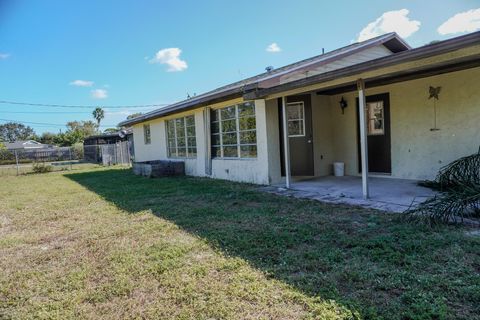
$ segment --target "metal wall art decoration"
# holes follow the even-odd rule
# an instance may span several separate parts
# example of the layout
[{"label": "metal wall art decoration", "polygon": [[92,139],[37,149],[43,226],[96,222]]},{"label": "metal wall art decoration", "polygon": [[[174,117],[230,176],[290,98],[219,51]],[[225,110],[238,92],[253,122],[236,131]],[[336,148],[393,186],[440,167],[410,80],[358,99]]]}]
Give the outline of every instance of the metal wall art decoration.
[{"label": "metal wall art decoration", "polygon": [[347,102],[342,95],[340,102],[339,100],[339,102],[342,112],[342,114],[344,114],[344,110],[347,106],[348,108],[348,104]]},{"label": "metal wall art decoration", "polygon": [[430,131],[437,131],[441,129],[437,128],[437,114],[436,101],[439,100],[439,94],[441,90],[441,87],[434,87],[430,86],[429,89],[429,96],[428,98],[429,100],[433,98],[434,114],[434,124],[433,128],[430,129]]}]

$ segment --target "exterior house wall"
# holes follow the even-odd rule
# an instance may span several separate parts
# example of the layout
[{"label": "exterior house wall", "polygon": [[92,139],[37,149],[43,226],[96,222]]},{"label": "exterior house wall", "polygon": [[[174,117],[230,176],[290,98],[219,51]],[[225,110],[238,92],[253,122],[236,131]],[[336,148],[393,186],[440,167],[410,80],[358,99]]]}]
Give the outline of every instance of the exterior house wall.
[{"label": "exterior house wall", "polygon": [[[474,153],[478,150],[480,143],[480,92],[478,88],[478,83],[473,79],[480,79],[480,68],[466,70],[415,80],[365,90],[367,95],[389,92],[390,99],[392,177],[412,179],[432,179],[441,167],[460,157]],[[329,97],[332,111],[331,123],[333,123],[333,147],[336,160],[346,162],[346,175],[358,175],[358,156],[356,107],[356,92]],[[429,86],[442,87],[437,104],[437,127],[441,129],[437,131],[430,130],[433,126],[433,99],[428,99],[429,93]],[[342,116],[338,103],[342,96],[348,101],[348,107]]]},{"label": "exterior house wall", "polygon": [[[135,154],[135,161],[169,160],[173,160],[177,159],[185,161],[185,171],[187,175],[201,176],[205,176],[205,160],[204,156],[205,144],[205,136],[203,128],[203,109],[199,108],[188,112],[179,113],[168,117],[157,119],[139,124],[133,126],[133,131]],[[166,140],[167,142],[165,121],[170,119],[193,115],[195,116],[197,151],[197,158],[169,158],[167,153]],[[150,124],[151,136],[151,143],[146,145],[144,142],[143,124]]]},{"label": "exterior house wall", "polygon": [[315,176],[324,176],[332,174],[332,163],[336,160],[333,145],[333,137],[332,132],[334,124],[331,118],[334,111],[330,104],[330,97],[312,94],[312,114],[313,136],[314,160],[314,172]]},{"label": "exterior house wall", "polygon": [[281,174],[281,161],[284,161],[281,157],[281,145],[279,126],[279,120],[278,99],[272,99],[270,100],[266,100],[266,118],[267,138],[268,142],[267,146],[268,150],[268,158],[269,180],[270,183],[279,183],[283,181]]},{"label": "exterior house wall", "polygon": [[[135,161],[166,160],[176,159],[185,161],[185,170],[187,175],[198,176],[207,176],[206,172],[209,150],[207,133],[205,130],[204,108],[199,108],[194,110],[180,113],[166,117],[138,124],[133,126],[133,131],[135,151]],[[269,184],[268,167],[268,152],[266,120],[266,109],[264,100],[255,100],[257,143],[257,158],[249,159],[211,159],[211,177],[228,180],[261,184]],[[166,120],[187,116],[195,114],[195,123],[197,150],[197,156],[194,158],[168,158],[167,153],[167,147],[166,128],[165,124]],[[143,124],[150,124],[151,136],[151,144],[144,144]],[[213,109],[232,105],[244,101],[239,98],[210,106],[209,107]]]}]

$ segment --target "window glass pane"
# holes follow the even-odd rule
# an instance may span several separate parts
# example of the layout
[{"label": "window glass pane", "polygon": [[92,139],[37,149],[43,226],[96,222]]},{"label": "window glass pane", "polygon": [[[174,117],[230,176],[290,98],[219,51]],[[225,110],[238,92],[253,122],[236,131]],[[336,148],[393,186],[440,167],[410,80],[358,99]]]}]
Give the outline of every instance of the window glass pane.
[{"label": "window glass pane", "polygon": [[179,146],[178,151],[178,157],[185,157],[186,155],[186,148],[184,147],[180,148]]},{"label": "window glass pane", "polygon": [[213,158],[217,157],[221,157],[221,151],[220,147],[212,147],[212,156]]},{"label": "window glass pane", "polygon": [[220,109],[221,114],[221,118],[222,120],[233,119],[235,118],[235,106],[231,106],[229,107],[225,107],[227,108]]},{"label": "window glass pane", "polygon": [[287,104],[287,119],[290,120],[294,120],[303,119],[303,103],[290,103],[292,104]]},{"label": "window glass pane", "polygon": [[240,157],[245,158],[256,157],[257,155],[257,149],[256,145],[249,145],[247,146],[241,146],[240,149]]},{"label": "window glass pane", "polygon": [[195,147],[196,145],[196,138],[194,137],[189,137],[187,141],[188,143],[188,147]]},{"label": "window glass pane", "polygon": [[296,120],[294,121],[289,121],[288,124],[288,132],[289,136],[303,136],[304,134],[303,121],[301,120]]},{"label": "window glass pane", "polygon": [[[174,119],[166,121],[167,135],[167,144],[168,152],[169,156],[176,157],[187,157],[187,142],[190,143],[188,147],[192,149],[192,154],[189,154],[189,156],[196,156],[196,144],[194,116],[190,116]],[[185,136],[187,133],[187,137]]]},{"label": "window glass pane", "polygon": [[167,124],[167,133],[169,137],[170,138],[174,138],[175,129],[174,126],[174,120],[168,120],[166,124]]},{"label": "window glass pane", "polygon": [[219,133],[219,122],[212,122],[211,125],[211,132],[214,133]]},{"label": "window glass pane", "polygon": [[247,117],[243,118],[240,118],[239,120],[239,124],[240,130],[244,130],[255,129],[256,127],[256,122],[255,117]]},{"label": "window glass pane", "polygon": [[223,145],[228,145],[237,144],[237,133],[235,132],[231,133],[222,134],[222,139]]},{"label": "window glass pane", "polygon": [[253,131],[246,131],[240,132],[240,144],[252,144],[256,143],[256,132],[255,130]]},{"label": "window glass pane", "polygon": [[223,156],[226,157],[238,157],[238,151],[237,146],[224,146],[223,149]]},{"label": "window glass pane", "polygon": [[183,147],[187,146],[185,144],[185,138],[183,137],[177,137],[177,147]]},{"label": "window glass pane", "polygon": [[242,157],[256,157],[256,130],[255,107],[254,102],[246,102],[213,111],[211,115],[211,131],[212,157],[217,157],[236,158],[241,157],[240,152],[240,146],[244,147]]},{"label": "window glass pane", "polygon": [[188,126],[194,126],[195,124],[194,116],[187,116],[188,117],[185,117],[187,127]]},{"label": "window glass pane", "polygon": [[384,135],[384,114],[383,101],[376,102],[367,103],[367,111],[366,109],[367,117],[367,131],[369,135]]},{"label": "window glass pane", "polygon": [[150,144],[151,140],[150,129],[150,125],[148,124],[143,126],[144,130],[144,143],[146,144]]},{"label": "window glass pane", "polygon": [[236,130],[236,120],[234,119],[232,120],[222,121],[222,132],[235,132]]},{"label": "window glass pane", "polygon": [[240,104],[238,105],[238,109],[239,117],[248,116],[254,116],[255,114],[254,103],[252,102],[245,102],[247,103]]},{"label": "window glass pane", "polygon": [[211,122],[217,121],[219,120],[218,115],[219,110],[211,110]]},{"label": "window glass pane", "polygon": [[219,145],[220,143],[220,135],[218,134],[212,134],[211,139],[211,144],[214,145]]},{"label": "window glass pane", "polygon": [[187,128],[187,136],[190,137],[194,137],[195,135],[195,127],[190,126],[188,127]]}]

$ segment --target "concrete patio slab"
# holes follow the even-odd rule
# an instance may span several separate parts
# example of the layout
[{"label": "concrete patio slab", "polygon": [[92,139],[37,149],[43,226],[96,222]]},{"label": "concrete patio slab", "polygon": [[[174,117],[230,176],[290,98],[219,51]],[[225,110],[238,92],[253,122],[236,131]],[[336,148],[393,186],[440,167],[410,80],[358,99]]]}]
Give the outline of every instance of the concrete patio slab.
[{"label": "concrete patio slab", "polygon": [[418,185],[416,180],[411,180],[376,177],[369,177],[370,195],[370,199],[364,200],[362,194],[362,188],[361,177],[348,176],[340,177],[327,176],[323,177],[293,181],[290,189],[284,188],[284,185],[275,185],[262,188],[265,191],[283,195],[292,196],[300,198],[308,198],[330,203],[357,205],[364,207],[393,212],[403,212],[412,205],[416,205],[435,195],[433,190]]}]

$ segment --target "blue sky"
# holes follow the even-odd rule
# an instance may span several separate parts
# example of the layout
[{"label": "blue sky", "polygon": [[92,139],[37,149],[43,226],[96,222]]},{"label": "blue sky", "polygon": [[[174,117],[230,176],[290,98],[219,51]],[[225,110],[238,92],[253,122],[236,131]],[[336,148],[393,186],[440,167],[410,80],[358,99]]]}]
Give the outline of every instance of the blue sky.
[{"label": "blue sky", "polygon": [[[405,36],[408,43],[416,48],[433,40],[442,40],[480,29],[480,0],[432,1],[323,1],[317,0],[277,1],[208,1],[120,1],[0,0],[0,100],[54,104],[100,106],[154,104],[171,103],[186,98],[187,94],[201,93],[261,72],[269,65],[277,67],[321,53],[322,48],[329,51],[361,39],[394,29]],[[91,119],[91,109],[34,107],[0,104],[0,118],[28,122],[51,123],[56,125],[30,125],[39,133],[46,131],[58,132],[67,121]],[[103,122],[104,126],[115,125],[129,113],[148,109],[107,109],[107,115]]]}]

